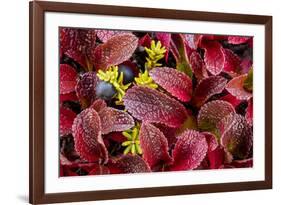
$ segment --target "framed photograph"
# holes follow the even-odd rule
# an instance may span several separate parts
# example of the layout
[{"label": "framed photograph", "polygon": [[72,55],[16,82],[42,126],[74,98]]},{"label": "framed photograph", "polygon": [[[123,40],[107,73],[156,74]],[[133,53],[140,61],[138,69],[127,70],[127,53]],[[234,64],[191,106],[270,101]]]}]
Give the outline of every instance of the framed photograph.
[{"label": "framed photograph", "polygon": [[35,1],[30,3],[30,203],[48,203],[175,195],[265,189],[272,189],[272,17],[268,16],[233,14],[99,5]]}]

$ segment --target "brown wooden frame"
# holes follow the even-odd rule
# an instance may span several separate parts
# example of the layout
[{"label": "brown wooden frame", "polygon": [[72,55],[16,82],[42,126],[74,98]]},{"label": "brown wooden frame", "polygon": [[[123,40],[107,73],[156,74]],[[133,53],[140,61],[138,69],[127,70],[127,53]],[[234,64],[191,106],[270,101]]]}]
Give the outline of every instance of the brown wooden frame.
[{"label": "brown wooden frame", "polygon": [[[160,9],[127,7],[84,4],[34,1],[30,3],[29,7],[30,11],[30,35],[29,39],[30,45],[30,140],[29,156],[30,164],[29,178],[30,182],[29,197],[30,203],[36,204],[41,203],[69,202],[78,201],[99,200],[125,198],[145,197],[203,193],[234,191],[248,190],[267,189],[272,188],[272,16],[248,15],[204,12]],[[44,191],[44,94],[44,14],[46,11],[88,14],[96,14],[120,16],[147,17],[170,19],[197,20],[201,21],[220,22],[238,23],[259,24],[265,26],[265,181],[242,182],[198,185],[194,185],[163,187],[145,188],[115,190],[99,191],[94,191],[67,193],[47,194]]]}]

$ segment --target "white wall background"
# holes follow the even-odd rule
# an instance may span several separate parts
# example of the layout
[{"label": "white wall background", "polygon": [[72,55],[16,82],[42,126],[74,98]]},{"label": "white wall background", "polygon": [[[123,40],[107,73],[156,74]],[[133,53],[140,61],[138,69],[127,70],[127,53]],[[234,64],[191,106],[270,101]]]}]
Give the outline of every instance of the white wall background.
[{"label": "white wall background", "polygon": [[[28,26],[28,0],[18,0],[8,1],[1,1],[0,24],[1,22],[0,41],[0,130],[0,204],[26,204],[28,199],[28,94]],[[260,191],[238,192],[227,193],[165,197],[94,202],[86,202],[80,204],[94,204],[99,205],[120,204],[124,205],[154,204],[168,205],[173,204],[206,204],[210,205],[214,204],[218,205],[223,204],[231,205],[244,204],[276,204],[280,201],[281,187],[281,165],[279,156],[281,156],[279,129],[279,116],[281,113],[281,98],[279,94],[281,71],[280,49],[281,43],[281,7],[278,0],[236,0],[234,1],[224,0],[115,0],[97,1],[99,0],[72,0],[78,2],[134,6],[166,8],[226,12],[230,12],[254,14],[273,15],[273,62],[274,80],[273,84],[274,88],[274,121],[273,125],[274,129],[274,186],[273,190]]]}]

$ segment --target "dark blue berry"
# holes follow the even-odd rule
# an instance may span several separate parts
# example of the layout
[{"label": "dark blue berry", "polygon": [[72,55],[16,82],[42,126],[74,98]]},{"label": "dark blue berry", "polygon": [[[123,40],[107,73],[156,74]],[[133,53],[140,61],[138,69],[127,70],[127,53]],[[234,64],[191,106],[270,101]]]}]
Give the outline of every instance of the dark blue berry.
[{"label": "dark blue berry", "polygon": [[100,81],[96,87],[96,95],[97,97],[105,100],[109,100],[113,98],[113,97],[116,93],[116,90],[113,85],[109,83],[104,81]]},{"label": "dark blue berry", "polygon": [[123,73],[123,84],[127,84],[131,82],[133,82],[135,75],[134,77],[134,73],[132,69],[133,68],[131,68],[127,65],[122,65],[122,64],[118,66],[118,69],[119,75],[122,71]]}]

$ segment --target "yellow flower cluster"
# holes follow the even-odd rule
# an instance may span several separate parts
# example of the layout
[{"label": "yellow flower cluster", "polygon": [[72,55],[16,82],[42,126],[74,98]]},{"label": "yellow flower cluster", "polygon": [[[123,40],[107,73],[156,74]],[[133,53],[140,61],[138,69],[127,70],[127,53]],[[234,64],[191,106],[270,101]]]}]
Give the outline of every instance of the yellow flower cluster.
[{"label": "yellow flower cluster", "polygon": [[144,86],[154,89],[155,89],[159,86],[158,85],[154,83],[153,79],[150,77],[148,72],[147,69],[146,69],[144,73],[143,73],[140,72],[138,76],[139,77],[135,77],[135,83],[136,81],[137,85]]},{"label": "yellow flower cluster", "polygon": [[147,52],[148,56],[147,58],[146,56],[146,60],[145,67],[146,69],[150,69],[152,68],[161,66],[163,64],[158,63],[159,60],[163,58],[165,53],[166,53],[166,48],[163,46],[162,46],[160,41],[158,41],[155,45],[155,41],[153,39],[151,42],[151,47],[149,48],[145,47],[145,51]]},{"label": "yellow flower cluster", "polygon": [[105,71],[99,70],[97,74],[98,78],[109,83],[113,85],[117,92],[115,98],[117,98],[116,104],[122,104],[122,99],[125,94],[125,92],[129,87],[131,83],[129,83],[125,85],[123,83],[123,73],[122,71],[119,75],[118,70],[118,66],[111,66]]},{"label": "yellow flower cluster", "polygon": [[126,147],[123,153],[126,154],[128,154],[130,151],[133,155],[136,154],[142,154],[142,150],[140,146],[139,134],[140,126],[138,122],[135,126],[129,130],[125,131],[122,132],[122,133],[127,139],[128,140],[122,143],[122,146]]}]

